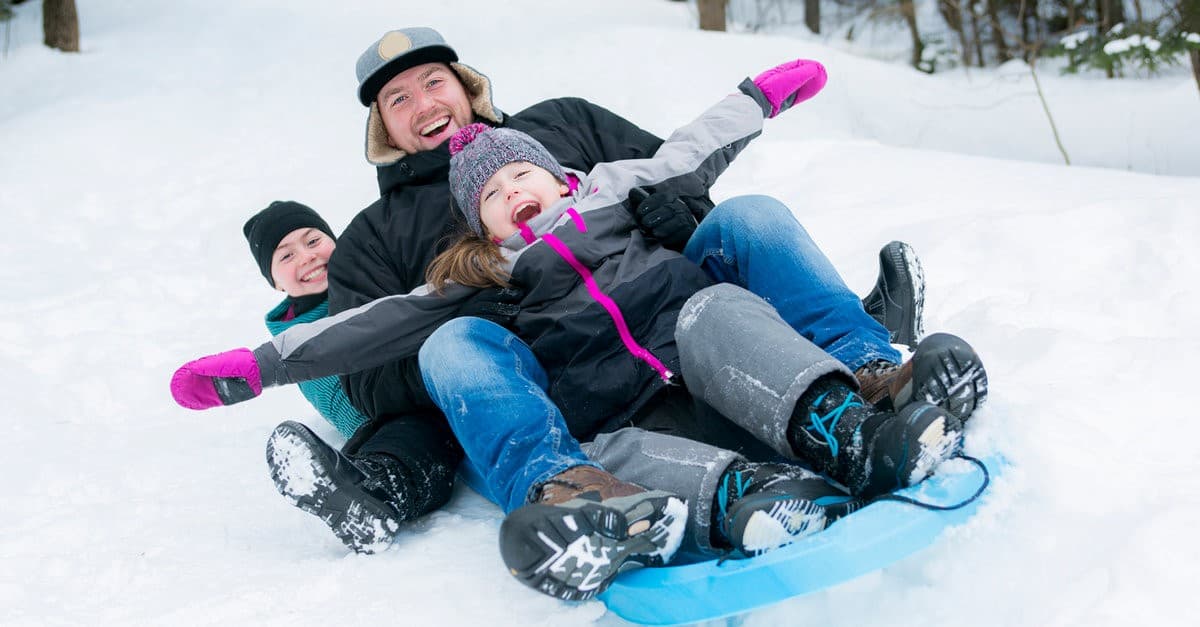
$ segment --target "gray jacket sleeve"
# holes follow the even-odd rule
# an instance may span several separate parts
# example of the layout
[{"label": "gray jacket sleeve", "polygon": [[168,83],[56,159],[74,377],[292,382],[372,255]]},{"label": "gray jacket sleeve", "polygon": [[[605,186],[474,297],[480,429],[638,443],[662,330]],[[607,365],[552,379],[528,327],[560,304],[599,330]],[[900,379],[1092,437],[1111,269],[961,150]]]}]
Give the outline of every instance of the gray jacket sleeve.
[{"label": "gray jacket sleeve", "polygon": [[332,375],[346,374],[377,366],[416,354],[423,342],[442,324],[456,315],[463,302],[479,290],[452,284],[440,294],[433,293],[424,285],[407,294],[385,297],[311,323],[292,326],[253,351],[260,370],[263,387],[294,383]]},{"label": "gray jacket sleeve", "polygon": [[689,186],[707,189],[751,140],[760,135],[764,119],[761,106],[751,97],[741,92],[726,97],[690,123],[678,129],[665,141],[651,158],[609,162],[596,165],[587,178],[597,184],[597,190],[579,210],[601,208],[613,203],[624,202],[633,187],[651,186],[684,178],[693,178]]}]

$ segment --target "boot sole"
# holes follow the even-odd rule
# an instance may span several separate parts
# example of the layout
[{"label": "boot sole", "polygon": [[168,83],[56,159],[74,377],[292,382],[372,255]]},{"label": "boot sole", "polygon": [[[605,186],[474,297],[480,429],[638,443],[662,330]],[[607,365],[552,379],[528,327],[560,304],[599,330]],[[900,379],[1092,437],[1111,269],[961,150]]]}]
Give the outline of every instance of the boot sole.
[{"label": "boot sole", "polygon": [[897,268],[903,268],[903,274],[900,278],[906,285],[915,286],[912,308],[900,308],[904,314],[894,330],[891,325],[887,326],[892,333],[891,342],[914,347],[921,339],[923,334],[924,280],[923,269],[915,252],[908,244],[894,242],[886,247],[884,251],[893,266]]},{"label": "boot sole", "polygon": [[[748,556],[756,556],[787,545],[824,529],[827,524],[825,509],[809,500],[801,498],[781,498],[777,495],[763,495],[758,499],[751,495],[738,503],[738,509],[754,508],[741,533],[740,551]],[[736,521],[739,513],[733,510],[729,515]]]},{"label": "boot sole", "polygon": [[339,486],[331,477],[330,469],[336,467],[336,460],[330,459],[326,451],[327,447],[316,435],[299,423],[285,422],[273,431],[267,442],[266,457],[272,480],[278,492],[296,507],[321,519],[347,547],[359,553],[372,554],[386,549],[398,533],[400,524],[391,507],[353,487]]},{"label": "boot sole", "polygon": [[942,463],[953,456],[961,447],[961,433],[949,430],[946,419],[939,417],[926,428],[917,439],[918,447],[918,452],[909,474],[907,485],[914,485],[924,480],[933,474],[935,469]]},{"label": "boot sole", "polygon": [[899,436],[902,443],[898,451],[890,452],[872,450],[865,485],[854,493],[859,496],[872,497],[916,484],[931,476],[939,465],[957,453],[961,446],[961,423],[940,408],[925,404],[907,406],[897,414],[895,418],[903,431]]},{"label": "boot sole", "polygon": [[944,409],[960,421],[965,421],[986,401],[988,390],[988,381],[986,372],[976,352],[962,339],[946,333],[937,333],[929,336],[919,345],[913,357],[912,377],[908,385],[903,388],[893,401],[898,409],[915,401],[926,401]]},{"label": "boot sole", "polygon": [[[576,499],[559,505],[531,504],[514,511],[501,525],[500,540],[502,558],[512,574],[524,584],[550,596],[569,601],[587,600],[604,591],[618,574],[629,567],[662,565],[671,559],[682,541],[687,518],[687,507],[683,501],[665,492],[654,491],[617,499],[608,499],[604,504]],[[639,531],[630,536],[630,530]]]},{"label": "boot sole", "polygon": [[[868,311],[876,307],[882,308],[880,322],[889,332],[890,343],[906,345],[912,349],[923,336],[924,278],[923,269],[917,256],[911,247],[903,242],[893,241],[880,250],[880,280],[863,302]],[[900,304],[892,291],[900,291],[902,285],[906,294],[911,291],[911,307]],[[892,273],[896,275],[891,282],[886,277]]]}]

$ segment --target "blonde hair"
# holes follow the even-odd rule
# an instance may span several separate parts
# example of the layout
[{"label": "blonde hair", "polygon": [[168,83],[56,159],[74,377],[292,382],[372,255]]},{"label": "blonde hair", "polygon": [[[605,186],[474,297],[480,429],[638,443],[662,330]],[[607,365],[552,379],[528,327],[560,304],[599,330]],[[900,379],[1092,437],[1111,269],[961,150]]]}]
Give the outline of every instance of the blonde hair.
[{"label": "blonde hair", "polygon": [[440,294],[448,283],[452,281],[469,287],[482,288],[498,286],[508,287],[511,276],[503,267],[504,260],[499,246],[482,236],[471,234],[465,234],[446,250],[437,256],[428,266],[426,272],[426,281],[435,292]]}]

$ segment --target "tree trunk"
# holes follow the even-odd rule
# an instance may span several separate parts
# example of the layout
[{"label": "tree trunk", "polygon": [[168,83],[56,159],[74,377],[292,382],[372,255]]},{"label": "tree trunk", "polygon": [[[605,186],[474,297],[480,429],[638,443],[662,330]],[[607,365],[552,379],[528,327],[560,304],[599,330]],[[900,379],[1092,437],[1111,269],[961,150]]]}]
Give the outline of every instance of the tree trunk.
[{"label": "tree trunk", "polygon": [[913,0],[900,0],[899,4],[901,14],[909,28],[912,41],[912,52],[911,63],[913,67],[919,69],[924,47],[920,36],[916,19],[914,3]]},{"label": "tree trunk", "polygon": [[700,27],[703,30],[718,31],[726,31],[726,8],[727,0],[698,0],[698,4]]},{"label": "tree trunk", "polygon": [[985,67],[985,59],[982,40],[982,34],[977,13],[975,9],[979,0],[969,0],[968,11],[971,20],[972,38],[973,36],[976,55],[976,63],[978,67]]},{"label": "tree trunk", "polygon": [[961,53],[961,58],[964,66],[971,66],[970,53],[970,49],[965,30],[962,8],[959,0],[938,0],[938,9],[947,25],[957,34],[960,43]]},{"label": "tree trunk", "polygon": [[805,23],[812,33],[816,34],[820,34],[820,0],[805,0]]},{"label": "tree trunk", "polygon": [[[1179,0],[1177,9],[1181,17],[1179,28],[1192,33],[1200,33],[1200,0]],[[1200,89],[1200,50],[1191,50],[1189,54],[1192,65],[1193,73],[1198,89]]]},{"label": "tree trunk", "polygon": [[1029,27],[1030,17],[1024,14],[1024,4],[1023,2],[1021,12],[1018,16],[1021,30],[1022,54],[1023,59],[1027,62],[1030,60],[1030,51],[1032,47],[1031,35]]},{"label": "tree trunk", "polygon": [[990,21],[993,34],[993,40],[997,49],[997,59],[999,63],[1004,63],[1012,58],[1005,40],[1005,32],[999,18],[998,0],[984,0],[986,3],[986,10],[989,16]]},{"label": "tree trunk", "polygon": [[43,19],[44,41],[45,45],[67,52],[79,52],[79,29],[77,12],[74,0],[43,0]]},{"label": "tree trunk", "polygon": [[1196,81],[1198,89],[1200,89],[1200,50],[1190,50],[1190,55],[1194,77]]}]

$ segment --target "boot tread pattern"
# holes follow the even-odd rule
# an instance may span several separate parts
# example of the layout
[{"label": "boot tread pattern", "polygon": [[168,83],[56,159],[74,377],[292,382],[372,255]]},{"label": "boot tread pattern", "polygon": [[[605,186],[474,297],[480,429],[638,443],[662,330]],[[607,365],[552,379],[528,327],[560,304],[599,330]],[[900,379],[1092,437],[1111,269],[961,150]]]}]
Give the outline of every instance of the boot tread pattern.
[{"label": "boot tread pattern", "polygon": [[330,462],[317,452],[322,445],[304,426],[285,423],[274,429],[267,443],[266,456],[272,479],[277,491],[298,508],[321,519],[347,547],[359,553],[371,554],[386,549],[400,528],[399,522],[388,507],[363,494],[354,494],[340,489],[330,475]]}]

